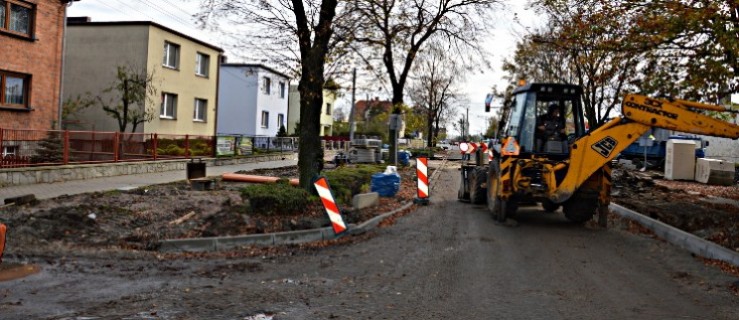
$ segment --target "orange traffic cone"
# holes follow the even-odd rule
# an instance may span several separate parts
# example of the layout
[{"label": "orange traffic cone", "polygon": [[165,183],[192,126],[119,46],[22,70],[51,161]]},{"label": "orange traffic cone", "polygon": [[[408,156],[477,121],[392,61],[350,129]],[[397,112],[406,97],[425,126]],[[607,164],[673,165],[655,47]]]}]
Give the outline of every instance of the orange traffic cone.
[{"label": "orange traffic cone", "polygon": [[7,228],[5,224],[0,223],[0,263],[2,263],[2,259],[5,247],[6,239],[6,232]]}]

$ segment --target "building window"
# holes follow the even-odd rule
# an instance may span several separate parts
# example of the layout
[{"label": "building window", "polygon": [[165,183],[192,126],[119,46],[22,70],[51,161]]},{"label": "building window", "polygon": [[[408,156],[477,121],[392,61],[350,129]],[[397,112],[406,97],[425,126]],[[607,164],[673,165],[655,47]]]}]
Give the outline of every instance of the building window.
[{"label": "building window", "polygon": [[279,128],[283,126],[284,124],[284,114],[278,114],[277,121],[277,128]]},{"label": "building window", "polygon": [[17,156],[18,154],[19,149],[18,146],[4,146],[2,149],[2,157],[10,156],[9,157]]},{"label": "building window", "polygon": [[160,111],[160,118],[169,119],[176,119],[177,99],[177,95],[170,93],[162,93],[162,103]]},{"label": "building window", "polygon": [[165,41],[164,46],[164,50],[163,65],[168,68],[179,69],[179,58],[180,46],[176,44]]},{"label": "building window", "polygon": [[30,37],[33,23],[34,11],[34,7],[32,4],[16,0],[0,0],[0,29],[4,31],[8,31],[28,37]]},{"label": "building window", "polygon": [[270,95],[271,91],[271,78],[267,77],[263,77],[263,85],[264,85],[263,89],[263,93],[267,95]]},{"label": "building window", "polygon": [[332,105],[329,103],[327,103],[326,106],[326,115],[331,115],[332,113]]},{"label": "building window", "polygon": [[200,53],[196,53],[196,66],[195,73],[198,75],[206,77],[209,75],[209,62],[210,60],[209,55],[204,54]]},{"label": "building window", "polygon": [[261,127],[264,128],[268,128],[269,116],[269,112],[265,111],[262,111],[261,123]]},{"label": "building window", "polygon": [[207,109],[207,100],[203,99],[200,99],[196,98],[194,104],[194,109],[193,120],[195,121],[204,122],[206,121]]},{"label": "building window", "polygon": [[6,107],[23,108],[28,108],[28,101],[30,76],[28,75],[0,71],[0,106]]},{"label": "building window", "polygon": [[286,86],[285,82],[279,82],[279,84],[280,98],[284,99],[285,97],[286,90]]}]

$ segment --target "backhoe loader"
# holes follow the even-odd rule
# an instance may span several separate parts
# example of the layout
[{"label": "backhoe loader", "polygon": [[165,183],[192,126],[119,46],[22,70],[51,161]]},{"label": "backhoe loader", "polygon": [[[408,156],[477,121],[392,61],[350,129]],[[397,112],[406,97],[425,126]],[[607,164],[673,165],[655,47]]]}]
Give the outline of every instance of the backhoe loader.
[{"label": "backhoe loader", "polygon": [[[540,203],[546,211],[553,212],[561,206],[566,219],[576,222],[586,222],[599,212],[599,223],[604,226],[611,188],[611,160],[652,127],[703,135],[716,136],[735,139],[739,138],[739,126],[705,115],[714,112],[736,112],[719,106],[681,100],[655,99],[635,94],[627,94],[622,101],[622,114],[598,127],[588,130],[581,104],[582,89],[576,85],[533,83],[516,88],[513,93],[513,99],[504,115],[499,134],[499,143],[488,149],[493,151],[492,159],[486,164],[480,151],[476,154],[474,163],[463,165],[461,171],[462,180],[458,194],[460,200],[480,204],[487,202],[487,206],[495,220],[504,221],[514,215],[521,203]],[[541,123],[546,117],[542,114],[549,114],[548,124]]]}]

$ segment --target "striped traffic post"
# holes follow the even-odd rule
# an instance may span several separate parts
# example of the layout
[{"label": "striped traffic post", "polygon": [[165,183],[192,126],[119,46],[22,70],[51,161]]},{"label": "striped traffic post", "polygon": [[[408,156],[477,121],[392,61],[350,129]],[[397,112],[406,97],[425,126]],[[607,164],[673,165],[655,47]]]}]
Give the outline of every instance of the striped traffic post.
[{"label": "striped traffic post", "polygon": [[7,229],[5,225],[1,223],[0,224],[0,263],[2,263],[2,259],[5,247],[6,241],[6,233]]},{"label": "striped traffic post", "polygon": [[338,235],[346,231],[347,227],[342,218],[340,212],[332,194],[328,185],[327,179],[325,177],[321,177],[313,183],[321,199],[330,220],[332,224],[333,229],[336,235]]},{"label": "striped traffic post", "polygon": [[428,157],[419,157],[416,159],[417,179],[417,196],[414,202],[426,205],[429,203],[429,190],[428,167]]}]

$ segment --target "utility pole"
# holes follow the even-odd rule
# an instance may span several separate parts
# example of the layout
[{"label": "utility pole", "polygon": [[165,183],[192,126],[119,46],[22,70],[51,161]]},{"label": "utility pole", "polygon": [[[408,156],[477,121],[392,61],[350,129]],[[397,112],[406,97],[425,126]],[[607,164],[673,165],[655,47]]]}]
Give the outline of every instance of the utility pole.
[{"label": "utility pole", "polygon": [[465,126],[466,132],[465,136],[469,136],[469,106],[467,106],[466,111],[466,115]]},{"label": "utility pole", "polygon": [[354,139],[355,125],[354,119],[355,105],[356,83],[356,68],[353,69],[352,90],[352,100],[349,118],[350,134],[350,141]]}]

